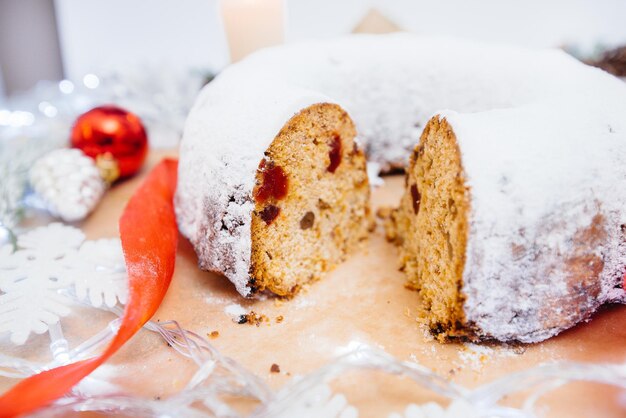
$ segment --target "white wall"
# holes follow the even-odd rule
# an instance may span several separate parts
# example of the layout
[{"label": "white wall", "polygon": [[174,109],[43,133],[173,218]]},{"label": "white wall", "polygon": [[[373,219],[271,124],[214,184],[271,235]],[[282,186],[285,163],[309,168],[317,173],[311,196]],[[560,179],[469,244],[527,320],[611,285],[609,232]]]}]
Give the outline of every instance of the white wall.
[{"label": "white wall", "polygon": [[290,24],[288,36],[290,40],[312,37],[329,37],[350,30],[358,21],[362,13],[370,7],[375,7],[404,28],[416,33],[463,37],[474,39],[532,46],[560,46],[566,43],[574,43],[588,49],[599,41],[611,45],[626,44],[626,0],[454,0],[316,0],[288,0],[290,8]]},{"label": "white wall", "polygon": [[[416,33],[459,36],[468,38],[535,46],[560,46],[564,44],[577,44],[588,50],[599,41],[609,45],[626,44],[626,0],[472,0],[287,0],[287,42],[309,38],[327,38],[349,32],[371,6],[377,7],[403,27]],[[227,63],[227,50],[219,18],[217,0],[56,0],[64,65],[68,76],[76,78],[90,71],[121,70],[146,63],[161,64],[177,70],[192,67],[219,68]]]},{"label": "white wall", "polygon": [[63,75],[63,70],[59,52],[56,23],[54,17],[54,0],[0,0],[0,61],[1,75],[5,78],[0,83],[0,97],[4,89],[9,94],[29,89],[40,79],[60,79]]},{"label": "white wall", "polygon": [[0,67],[0,106],[1,106],[5,97],[6,92],[5,94],[4,80],[3,78],[1,66]]},{"label": "white wall", "polygon": [[62,54],[67,78],[81,78],[85,73],[127,69],[131,66],[144,65],[163,65],[173,70],[191,68],[219,68],[226,63],[226,45],[218,17],[217,0],[55,0]]}]

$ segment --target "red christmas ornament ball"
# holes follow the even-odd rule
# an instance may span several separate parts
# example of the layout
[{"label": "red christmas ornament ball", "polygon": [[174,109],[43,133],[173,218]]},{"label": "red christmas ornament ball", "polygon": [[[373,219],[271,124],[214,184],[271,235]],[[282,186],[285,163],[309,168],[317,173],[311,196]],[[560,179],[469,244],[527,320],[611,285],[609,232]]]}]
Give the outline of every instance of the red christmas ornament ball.
[{"label": "red christmas ornament ball", "polygon": [[71,146],[82,150],[85,154],[96,160],[112,161],[118,166],[120,178],[127,178],[137,173],[145,160],[148,148],[148,144],[146,131],[139,117],[133,113],[116,106],[110,105],[95,107],[78,117],[72,129],[71,136]]}]

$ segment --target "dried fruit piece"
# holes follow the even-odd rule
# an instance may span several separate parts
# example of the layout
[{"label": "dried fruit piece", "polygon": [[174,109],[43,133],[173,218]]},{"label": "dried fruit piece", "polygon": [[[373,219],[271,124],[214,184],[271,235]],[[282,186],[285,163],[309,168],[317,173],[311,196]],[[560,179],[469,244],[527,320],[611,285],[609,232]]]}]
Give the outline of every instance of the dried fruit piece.
[{"label": "dried fruit piece", "polygon": [[330,143],[330,149],[329,154],[330,162],[327,168],[328,172],[334,173],[340,164],[341,160],[341,154],[342,148],[341,139],[338,134],[334,134],[332,139]]},{"label": "dried fruit piece", "polygon": [[321,210],[326,210],[331,208],[331,205],[322,199],[320,198],[319,197],[317,207]]},{"label": "dried fruit piece", "polygon": [[453,199],[449,197],[448,201],[448,205],[449,211],[453,216],[456,215],[457,211],[456,205]]},{"label": "dried fruit piece", "polygon": [[412,201],[414,212],[416,215],[419,211],[421,196],[416,185],[415,184],[411,186],[410,190],[412,198]]},{"label": "dried fruit piece", "polygon": [[312,227],[314,223],[315,217],[314,213],[310,211],[307,211],[300,221],[300,228],[304,230],[308,229]]},{"label": "dried fruit piece", "polygon": [[280,208],[276,206],[272,205],[268,205],[259,214],[262,220],[268,225],[270,225],[276,218],[280,213]]},{"label": "dried fruit piece", "polygon": [[261,184],[254,193],[255,200],[259,203],[263,203],[271,198],[278,200],[282,199],[287,195],[288,187],[288,178],[281,166],[276,166],[271,163],[264,163],[265,160],[262,160],[260,166],[263,179]]}]

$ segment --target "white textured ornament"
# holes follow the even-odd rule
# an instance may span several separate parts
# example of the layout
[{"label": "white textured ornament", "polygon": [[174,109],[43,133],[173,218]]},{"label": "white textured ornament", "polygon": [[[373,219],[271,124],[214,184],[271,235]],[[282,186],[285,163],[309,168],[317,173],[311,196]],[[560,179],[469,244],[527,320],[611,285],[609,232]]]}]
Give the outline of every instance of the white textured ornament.
[{"label": "white textured ornament", "polygon": [[111,308],[119,302],[124,304],[128,294],[127,279],[120,239],[105,239],[94,241],[85,241],[85,236],[79,229],[58,223],[53,223],[46,226],[37,228],[18,237],[16,250],[10,244],[0,248],[0,334],[6,332],[11,333],[11,341],[18,345],[24,344],[31,333],[41,334],[47,332],[51,326],[58,324],[61,318],[70,314],[71,310],[70,306],[77,301],[87,301],[95,307],[107,306]]},{"label": "white textured ornament", "polygon": [[68,222],[82,220],[94,209],[103,196],[106,186],[94,161],[78,149],[64,149],[56,149],[37,160],[31,169],[29,174],[31,186],[44,203],[45,207],[51,214]]}]

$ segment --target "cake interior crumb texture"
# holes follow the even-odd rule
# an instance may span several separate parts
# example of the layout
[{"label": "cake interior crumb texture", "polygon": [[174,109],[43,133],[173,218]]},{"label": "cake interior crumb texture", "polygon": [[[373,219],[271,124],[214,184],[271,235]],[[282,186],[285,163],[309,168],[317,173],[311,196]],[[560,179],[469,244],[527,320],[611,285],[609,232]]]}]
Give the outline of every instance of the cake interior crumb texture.
[{"label": "cake interior crumb texture", "polygon": [[323,103],[310,106],[290,119],[272,142],[259,165],[253,194],[255,202],[251,228],[252,246],[250,274],[250,287],[255,291],[268,290],[280,296],[292,296],[306,283],[316,280],[343,260],[367,238],[367,226],[370,215],[369,202],[370,190],[367,176],[365,156],[355,142],[356,129],[348,115],[338,105]]},{"label": "cake interior crumb texture", "polygon": [[468,220],[469,204],[468,191],[465,185],[459,149],[453,132],[446,120],[435,117],[431,119],[425,128],[418,146],[414,149],[406,176],[406,188],[399,207],[393,214],[396,240],[399,246],[401,264],[407,278],[408,286],[417,290],[421,297],[431,330],[442,339],[447,336],[459,336],[465,334],[463,306],[462,281],[468,230]]}]

